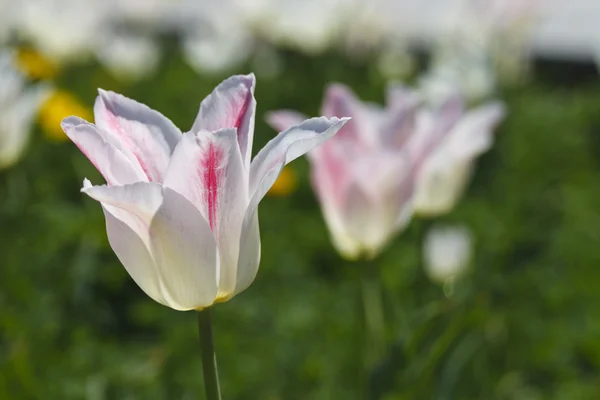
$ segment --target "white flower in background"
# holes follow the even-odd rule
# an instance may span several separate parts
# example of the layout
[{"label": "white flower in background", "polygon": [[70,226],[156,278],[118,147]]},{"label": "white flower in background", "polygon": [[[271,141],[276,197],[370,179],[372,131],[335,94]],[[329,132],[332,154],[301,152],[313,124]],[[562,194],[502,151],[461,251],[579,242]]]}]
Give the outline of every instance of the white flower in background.
[{"label": "white flower in background", "polygon": [[467,42],[462,42],[454,46],[442,47],[434,57],[432,64],[429,69],[419,80],[420,89],[426,99],[434,103],[455,93],[462,93],[467,99],[474,100],[483,99],[492,95],[496,87],[496,77],[492,63],[487,53],[482,49]]},{"label": "white flower in background", "polygon": [[179,23],[182,36],[182,45],[186,61],[195,69],[201,72],[214,72],[229,69],[245,61],[253,48],[253,38],[246,26],[240,11],[233,0],[209,1],[194,0],[181,2],[173,16]]},{"label": "white flower in background", "polygon": [[63,62],[82,58],[89,54],[95,46],[99,33],[102,33],[109,16],[109,3],[95,0],[25,0],[20,2],[17,11],[17,20],[19,32],[23,38],[32,42],[39,51],[53,60]]},{"label": "white flower in background", "polygon": [[460,226],[436,226],[430,229],[426,236],[423,248],[423,253],[425,270],[430,279],[439,284],[443,284],[449,279],[455,278],[465,272],[469,265],[472,253],[472,238],[470,232],[466,227]]},{"label": "white flower in background", "polygon": [[242,5],[242,0],[239,5],[244,9],[246,17],[250,20],[250,24],[257,30],[259,35],[273,42],[298,49],[304,52],[312,54],[322,52],[330,46],[342,28],[344,9],[348,7],[350,2],[346,0],[272,0],[250,1],[248,5]]},{"label": "white flower in background", "polygon": [[157,67],[160,57],[160,50],[157,44],[149,36],[135,35],[126,35],[114,34],[108,33],[96,51],[98,59],[108,70],[118,78],[128,79],[132,80],[145,77],[151,74]]},{"label": "white flower in background", "polygon": [[107,0],[113,2],[111,8],[113,11],[111,18],[113,21],[117,20],[123,23],[151,29],[160,30],[166,27],[175,27],[176,20],[172,18],[173,10],[177,10],[179,6],[185,0]]},{"label": "white flower in background", "polygon": [[463,108],[463,116],[453,125],[441,144],[436,149],[426,160],[417,178],[416,194],[414,200],[415,213],[432,216],[446,213],[453,208],[463,191],[470,177],[474,162],[476,157],[489,149],[493,143],[494,129],[504,116],[505,112],[503,104],[499,102],[492,102],[466,112]]},{"label": "white flower in background", "polygon": [[349,54],[359,56],[369,54],[380,46],[384,40],[389,27],[383,17],[385,12],[385,5],[390,0],[351,0],[346,7],[346,17],[343,23],[342,34],[339,36],[344,43]]},{"label": "white flower in background", "polygon": [[26,90],[23,76],[13,67],[13,53],[8,51],[0,52],[0,168],[5,168],[15,163],[21,155],[28,141],[31,124],[36,111],[41,102],[46,98],[49,90],[45,85],[39,84]]},{"label": "white flower in background", "polygon": [[15,1],[11,0],[0,0],[0,45],[2,45],[8,38],[15,22]]}]

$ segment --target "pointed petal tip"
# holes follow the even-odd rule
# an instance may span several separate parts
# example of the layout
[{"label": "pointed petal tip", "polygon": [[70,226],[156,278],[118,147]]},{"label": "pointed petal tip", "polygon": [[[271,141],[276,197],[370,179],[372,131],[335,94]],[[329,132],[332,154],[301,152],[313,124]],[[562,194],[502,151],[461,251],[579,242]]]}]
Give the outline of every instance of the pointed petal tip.
[{"label": "pointed petal tip", "polygon": [[229,83],[230,85],[235,82],[241,83],[243,85],[249,88],[253,94],[256,84],[256,79],[255,74],[251,72],[252,73],[246,74],[242,74],[234,75],[224,80],[221,84],[225,83]]},{"label": "pointed petal tip", "polygon": [[87,125],[91,124],[87,121],[79,117],[75,116],[68,116],[62,120],[60,124],[62,129],[66,132],[68,129],[75,128],[78,126],[83,125]]},{"label": "pointed petal tip", "polygon": [[89,189],[93,187],[93,186],[90,180],[86,178],[84,178],[83,183],[83,185],[81,189],[80,190],[81,193],[86,193]]}]

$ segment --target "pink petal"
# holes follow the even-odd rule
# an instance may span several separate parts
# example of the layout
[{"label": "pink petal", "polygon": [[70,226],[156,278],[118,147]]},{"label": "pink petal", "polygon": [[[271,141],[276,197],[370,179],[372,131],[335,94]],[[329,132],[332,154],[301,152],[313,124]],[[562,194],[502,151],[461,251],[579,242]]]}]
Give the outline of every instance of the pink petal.
[{"label": "pink petal", "polygon": [[461,99],[457,97],[450,97],[437,111],[422,110],[417,116],[417,121],[416,132],[411,137],[406,147],[414,161],[414,168],[418,170],[428,158],[447,138],[452,129],[459,120],[463,113],[464,105]]},{"label": "pink petal", "polygon": [[97,127],[77,117],[69,117],[62,121],[61,126],[66,134],[90,161],[103,176],[109,185],[120,185],[142,181],[147,181],[147,177],[137,163],[133,163],[116,147],[105,139]]},{"label": "pink petal", "polygon": [[227,296],[233,292],[235,284],[241,227],[248,201],[247,173],[243,166],[235,129],[225,129],[215,132],[201,131],[196,134],[189,132],[185,134],[174,152],[165,180],[165,186],[178,192],[196,206],[207,222],[217,242],[221,259],[221,271],[219,289],[220,295]]},{"label": "pink petal", "polygon": [[365,127],[366,121],[361,121],[362,116],[362,106],[360,102],[349,88],[341,84],[330,84],[327,89],[324,102],[322,108],[322,114],[327,117],[351,117],[352,121],[348,122],[340,131],[335,140],[349,140],[357,142],[361,142],[366,132],[361,132]]},{"label": "pink petal", "polygon": [[131,163],[138,163],[150,182],[161,182],[168,165],[171,153],[177,144],[181,136],[179,129],[168,119],[161,114],[138,102],[115,93],[99,89],[99,95],[94,106],[95,122],[99,129],[111,137],[111,140],[120,142],[122,147],[129,150],[123,153],[130,158]]},{"label": "pink petal", "polygon": [[398,109],[402,109],[411,108],[421,103],[421,99],[418,93],[411,89],[403,85],[397,83],[393,83],[388,86],[386,92],[386,103],[389,108]]},{"label": "pink petal", "polygon": [[202,130],[209,131],[215,131],[227,128],[235,128],[237,132],[237,140],[239,144],[240,152],[246,169],[250,163],[254,130],[256,102],[254,98],[255,80],[254,74],[238,75],[230,77],[217,86],[210,95],[201,102],[199,113],[192,128],[192,132],[196,133]]}]

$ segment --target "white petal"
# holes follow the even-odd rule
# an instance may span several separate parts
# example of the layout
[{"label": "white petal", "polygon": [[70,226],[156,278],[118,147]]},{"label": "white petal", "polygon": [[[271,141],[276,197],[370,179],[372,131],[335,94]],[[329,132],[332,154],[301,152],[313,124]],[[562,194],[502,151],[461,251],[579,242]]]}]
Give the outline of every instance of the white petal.
[{"label": "white petal", "polygon": [[202,130],[196,134],[189,132],[185,134],[174,152],[165,180],[165,187],[169,187],[182,195],[197,207],[208,223],[218,243],[221,266],[221,274],[219,282],[219,297],[226,297],[232,295],[235,285],[242,222],[249,201],[248,196],[247,173],[243,166],[235,129],[224,129],[213,133]]},{"label": "white petal", "polygon": [[[2,103],[2,99],[0,99],[0,105],[3,109],[0,112],[0,169],[13,164],[17,161],[23,152],[29,140],[32,121],[39,106],[49,93],[49,86],[39,84],[35,87],[18,96],[16,99],[10,98],[10,103]],[[12,89],[9,87],[2,87],[0,91],[4,92]],[[9,80],[8,85],[14,83]],[[3,73],[0,66],[0,74]]]},{"label": "white petal", "polygon": [[110,244],[121,262],[140,288],[156,301],[160,303],[176,309],[180,309],[179,305],[173,302],[170,296],[164,288],[156,265],[151,255],[149,230],[151,221],[162,202],[162,188],[160,184],[142,182],[121,186],[92,186],[89,181],[85,179],[82,191],[102,204],[106,220],[107,232]]},{"label": "white petal", "polygon": [[[252,161],[250,172],[250,182],[249,189],[252,196],[254,196],[260,188],[259,201],[270,188],[278,176],[283,166],[304,154],[319,145],[339,131],[350,118],[345,118],[339,119],[334,117],[330,119],[321,117],[309,119],[298,125],[280,133],[263,147]],[[270,177],[273,182],[263,180],[266,176]],[[274,174],[269,172],[274,169],[278,171]]]},{"label": "white petal", "polygon": [[493,142],[493,130],[505,115],[505,106],[500,102],[494,102],[482,106],[468,112],[456,125],[449,134],[449,142],[447,151],[450,152],[455,159],[464,159],[474,157],[488,150],[491,146]]},{"label": "white petal", "polygon": [[141,182],[120,186],[93,186],[86,180],[81,191],[101,203],[122,209],[135,215],[148,225],[151,221],[162,202],[162,187],[160,184],[145,182]]},{"label": "white petal", "polygon": [[199,113],[192,128],[192,132],[196,133],[202,130],[213,131],[229,128],[235,128],[237,132],[239,147],[246,169],[250,162],[254,131],[256,102],[254,98],[255,78],[253,74],[247,75],[238,75],[230,77],[217,86],[210,95],[201,102]]},{"label": "white petal", "polygon": [[240,241],[240,248],[234,296],[248,288],[255,278],[259,267],[261,252],[261,245],[258,218],[257,207],[253,205],[251,211],[246,213],[242,230]]},{"label": "white petal", "polygon": [[464,190],[471,175],[472,167],[472,162],[466,161],[448,163],[443,159],[435,159],[427,162],[420,173],[418,178],[414,202],[415,202],[415,210],[418,214],[432,216],[440,215],[448,212],[454,207]]},{"label": "white petal", "polygon": [[163,192],[163,202],[151,223],[150,230],[150,237],[152,252],[162,281],[166,290],[179,310],[199,309],[212,305],[217,297],[219,276],[219,257],[216,243],[209,226],[196,207],[181,195],[169,188],[165,188]]},{"label": "white petal", "polygon": [[132,217],[124,215],[126,212],[115,207],[105,206],[103,208],[105,216],[108,239],[111,247],[128,273],[140,288],[150,297],[159,303],[176,309],[177,305],[172,303],[162,288],[162,284],[150,252],[143,239],[124,221]]},{"label": "white petal", "polygon": [[105,140],[96,127],[76,117],[69,117],[62,121],[61,126],[66,134],[90,161],[103,176],[109,185],[120,185],[143,181],[148,181],[146,175],[139,165],[131,163],[129,159],[119,150],[113,145]]},{"label": "white petal", "polygon": [[172,122],[161,114],[138,102],[115,93],[99,89],[99,95],[94,106],[95,122],[99,129],[111,135],[116,140],[120,141],[131,153],[136,159],[129,159],[133,163],[137,161],[149,180],[155,182],[162,182],[163,176],[167,168],[171,154],[181,137],[181,132]]}]

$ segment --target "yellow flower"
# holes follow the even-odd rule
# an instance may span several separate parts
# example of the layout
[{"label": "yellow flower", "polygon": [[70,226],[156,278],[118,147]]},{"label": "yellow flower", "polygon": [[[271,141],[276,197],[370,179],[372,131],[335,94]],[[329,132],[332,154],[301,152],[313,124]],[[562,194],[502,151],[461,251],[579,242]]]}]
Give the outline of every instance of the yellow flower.
[{"label": "yellow flower", "polygon": [[297,184],[297,180],[295,172],[289,166],[285,166],[280,175],[274,184],[271,188],[268,193],[269,195],[279,197],[283,197],[288,195],[293,192]]},{"label": "yellow flower", "polygon": [[39,114],[39,121],[46,137],[52,140],[59,141],[67,140],[67,136],[64,133],[60,125],[61,121],[65,118],[72,115],[76,115],[86,120],[93,120],[92,111],[72,94],[66,91],[56,90],[49,97],[42,105]]},{"label": "yellow flower", "polygon": [[54,77],[58,74],[58,68],[57,64],[40,53],[30,48],[19,48],[16,55],[16,60],[15,60],[17,68],[31,79],[50,79]]}]

